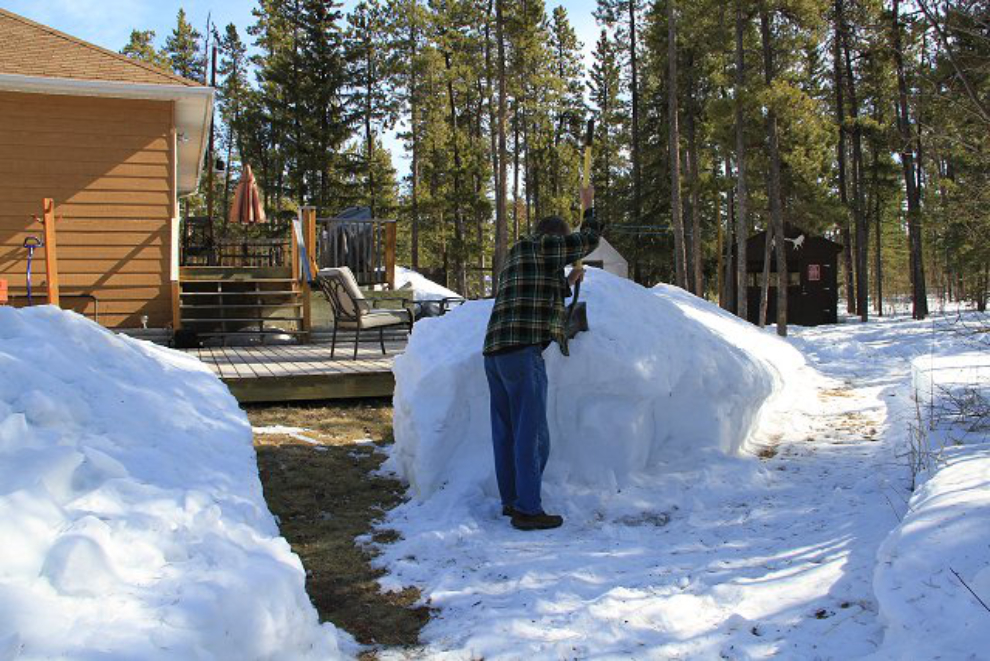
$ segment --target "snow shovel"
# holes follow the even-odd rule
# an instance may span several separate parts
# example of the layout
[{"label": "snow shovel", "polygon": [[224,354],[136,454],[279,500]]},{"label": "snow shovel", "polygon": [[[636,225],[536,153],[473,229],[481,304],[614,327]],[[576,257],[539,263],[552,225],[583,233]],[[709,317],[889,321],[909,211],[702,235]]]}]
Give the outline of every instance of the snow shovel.
[{"label": "snow shovel", "polygon": [[23,246],[28,252],[26,271],[26,285],[28,304],[29,306],[33,305],[32,274],[32,263],[35,250],[44,246],[43,241],[35,236],[29,236],[23,241]]},{"label": "snow shovel", "polygon": [[[586,302],[579,301],[581,281],[575,283],[573,300],[566,309],[565,324],[565,332],[567,339],[572,339],[580,332],[589,331]],[[587,130],[585,138],[583,179],[583,187],[587,187],[590,183],[590,174],[593,136],[594,132],[594,119],[590,119],[587,124]],[[574,269],[583,270],[583,262],[579,259],[574,265]]]}]

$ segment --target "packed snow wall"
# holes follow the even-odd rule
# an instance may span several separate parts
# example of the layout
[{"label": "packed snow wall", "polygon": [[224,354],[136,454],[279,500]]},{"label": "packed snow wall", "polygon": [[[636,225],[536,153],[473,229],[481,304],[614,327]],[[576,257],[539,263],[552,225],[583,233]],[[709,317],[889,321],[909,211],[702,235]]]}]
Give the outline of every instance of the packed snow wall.
[{"label": "packed snow wall", "polygon": [[225,387],[197,359],[114,334],[77,315],[48,306],[21,310],[0,306],[0,659],[330,659],[339,657],[338,634],[332,625],[322,625],[306,594],[304,568],[280,534],[263,498],[249,423]]},{"label": "packed snow wall", "polygon": [[[545,353],[550,388],[548,410],[552,447],[545,483],[563,482],[598,489],[618,489],[632,479],[663,471],[676,464],[705,461],[706,456],[737,453],[755,428],[763,404],[784,383],[772,364],[745,348],[747,342],[727,337],[749,338],[754,345],[764,341],[765,333],[727,315],[703,300],[678,291],[651,290],[596,269],[589,269],[581,294],[588,304],[590,330],[571,341],[569,358],[552,345]],[[470,302],[443,317],[418,322],[405,353],[395,360],[394,428],[396,444],[387,466],[408,481],[416,498],[427,498],[441,488],[461,491],[478,487],[495,494],[487,384],[481,351],[492,301]]]}]

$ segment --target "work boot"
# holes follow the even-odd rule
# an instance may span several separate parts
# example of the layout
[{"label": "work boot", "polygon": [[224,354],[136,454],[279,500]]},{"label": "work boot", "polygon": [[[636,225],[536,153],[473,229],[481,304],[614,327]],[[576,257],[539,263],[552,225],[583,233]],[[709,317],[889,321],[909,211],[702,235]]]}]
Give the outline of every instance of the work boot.
[{"label": "work boot", "polygon": [[516,514],[516,510],[510,505],[503,505],[502,510],[502,516],[506,516],[511,517]]},{"label": "work boot", "polygon": [[553,515],[542,512],[530,515],[517,511],[513,513],[511,521],[512,526],[520,530],[543,530],[556,528],[561,526],[563,522],[563,518],[558,515]]}]

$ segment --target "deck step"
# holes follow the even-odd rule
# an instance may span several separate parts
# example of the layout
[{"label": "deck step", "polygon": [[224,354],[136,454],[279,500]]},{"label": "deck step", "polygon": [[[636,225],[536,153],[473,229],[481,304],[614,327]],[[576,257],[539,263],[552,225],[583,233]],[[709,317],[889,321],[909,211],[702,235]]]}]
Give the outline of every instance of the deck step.
[{"label": "deck step", "polygon": [[182,285],[193,284],[212,284],[273,283],[293,283],[298,281],[293,278],[261,278],[239,277],[233,277],[229,278],[198,278],[179,281]]},{"label": "deck step", "polygon": [[290,296],[299,295],[300,291],[288,290],[265,290],[240,291],[182,291],[181,296],[221,296],[225,297],[232,296],[273,296],[277,295],[284,296]]},{"label": "deck step", "polygon": [[[182,324],[199,337],[226,344],[226,338],[265,337],[276,335],[304,336],[302,312],[304,308],[303,293],[297,279],[291,277],[291,269],[242,269],[218,267],[183,269],[180,274],[180,311]],[[272,324],[285,325],[290,329],[264,327]]]},{"label": "deck step", "polygon": [[201,332],[197,332],[197,338],[216,337],[236,337],[266,335],[292,335],[297,336],[306,335],[307,331],[297,330],[288,330],[267,328],[269,329],[244,331],[231,331],[223,332],[217,331]]},{"label": "deck step", "polygon": [[218,317],[203,317],[195,318],[183,317],[182,324],[203,323],[215,323],[219,324],[226,323],[264,323],[282,321],[301,322],[304,318],[300,316],[282,317],[284,316],[274,316],[272,317],[230,317],[226,318]]},{"label": "deck step", "polygon": [[292,308],[299,308],[304,305],[301,301],[264,304],[244,303],[229,303],[231,302],[212,304],[180,304],[180,310],[205,310],[230,309],[269,309]]}]

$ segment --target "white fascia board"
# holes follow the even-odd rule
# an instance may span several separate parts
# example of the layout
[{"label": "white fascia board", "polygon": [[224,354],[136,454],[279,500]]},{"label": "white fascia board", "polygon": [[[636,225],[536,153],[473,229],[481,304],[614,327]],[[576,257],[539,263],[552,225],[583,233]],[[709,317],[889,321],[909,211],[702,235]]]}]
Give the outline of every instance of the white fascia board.
[{"label": "white fascia board", "polygon": [[176,131],[186,137],[177,146],[177,157],[179,173],[177,184],[179,196],[188,195],[196,190],[207,146],[214,101],[215,90],[211,87],[170,84],[131,83],[43,77],[0,73],[0,90],[27,93],[131,99],[174,101],[176,105]]}]

